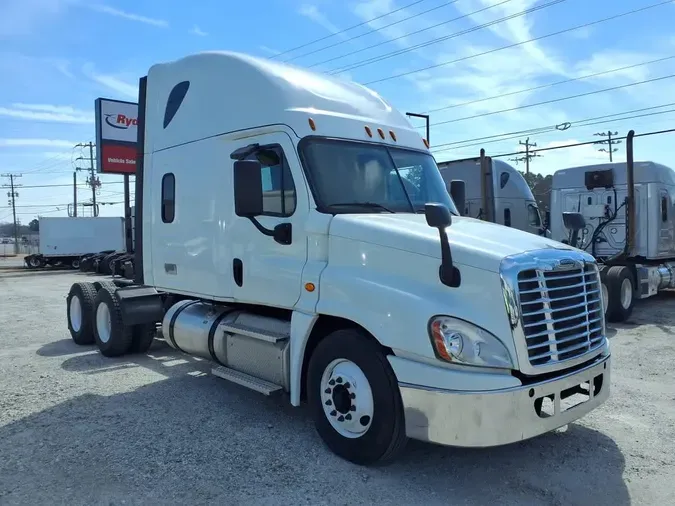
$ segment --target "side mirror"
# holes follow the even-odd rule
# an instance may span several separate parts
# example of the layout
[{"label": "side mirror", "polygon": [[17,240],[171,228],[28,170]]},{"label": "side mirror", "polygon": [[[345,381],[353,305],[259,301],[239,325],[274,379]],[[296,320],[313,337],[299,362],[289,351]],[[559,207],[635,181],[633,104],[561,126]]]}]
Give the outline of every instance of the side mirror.
[{"label": "side mirror", "polygon": [[425,216],[428,226],[435,228],[444,228],[450,226],[452,222],[452,216],[449,210],[445,205],[438,203],[427,203],[425,206]]},{"label": "side mirror", "polygon": [[261,164],[257,161],[245,160],[234,161],[234,193],[235,213],[237,216],[250,218],[261,215],[263,211],[262,178]]},{"label": "side mirror", "polygon": [[[582,214],[577,212],[563,212],[563,223],[566,228],[571,231],[578,231],[582,229],[586,226],[585,220]],[[550,218],[550,212],[549,215]]]},{"label": "side mirror", "polygon": [[452,180],[449,185],[449,193],[461,215],[463,215],[465,211],[466,193],[466,186],[465,181],[461,180]]},{"label": "side mirror", "polygon": [[461,275],[459,270],[454,266],[449,242],[446,229],[452,222],[452,216],[449,210],[445,205],[438,203],[427,203],[425,206],[425,216],[427,223],[430,227],[437,228],[439,234],[441,250],[441,264],[439,267],[439,278],[442,283],[450,287],[459,287],[461,283]]}]

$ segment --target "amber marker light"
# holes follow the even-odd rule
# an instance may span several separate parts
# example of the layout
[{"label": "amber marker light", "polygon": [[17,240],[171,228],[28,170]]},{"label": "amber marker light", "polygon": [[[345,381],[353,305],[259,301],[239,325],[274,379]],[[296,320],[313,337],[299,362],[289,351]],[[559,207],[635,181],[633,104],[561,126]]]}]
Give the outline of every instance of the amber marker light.
[{"label": "amber marker light", "polygon": [[372,130],[369,128],[371,127],[365,126],[365,130],[368,136],[372,138]]},{"label": "amber marker light", "polygon": [[428,143],[427,139],[423,139],[423,142],[427,149],[429,148],[429,141]]},{"label": "amber marker light", "polygon": [[380,128],[377,129],[379,135],[383,140],[385,139],[385,135],[383,130]]},{"label": "amber marker light", "polygon": [[314,131],[316,130],[316,126],[314,120],[312,118],[308,118],[308,122],[310,127],[312,131]]},{"label": "amber marker light", "polygon": [[310,282],[309,282],[304,285],[306,290],[307,291],[311,293],[311,292],[315,291],[315,287],[316,288],[314,284]]},{"label": "amber marker light", "polygon": [[393,141],[395,142],[397,141],[396,134],[392,131],[390,129],[389,133]]}]

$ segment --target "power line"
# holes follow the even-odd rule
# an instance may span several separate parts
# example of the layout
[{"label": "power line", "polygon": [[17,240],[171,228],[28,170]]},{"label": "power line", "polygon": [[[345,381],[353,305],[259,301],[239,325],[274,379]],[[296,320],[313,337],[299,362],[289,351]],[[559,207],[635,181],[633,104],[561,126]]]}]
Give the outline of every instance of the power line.
[{"label": "power line", "polygon": [[[540,148],[535,152],[542,152],[568,148],[577,147],[596,144],[598,141],[586,141],[588,142],[583,142],[545,148]],[[641,134],[635,134],[635,138],[655,135],[659,135],[667,133],[671,133],[675,132],[675,128],[663,130],[648,132]],[[489,155],[493,158],[512,156],[516,155],[523,154],[522,150],[521,152],[517,152],[495,155]],[[616,138],[619,140],[625,140],[627,136]]]},{"label": "power line", "polygon": [[363,26],[382,18],[426,1],[427,0],[416,0],[416,1],[396,9],[349,27],[314,40],[276,54],[270,57],[269,59],[273,59],[280,56],[322,41],[344,33],[358,27]]},{"label": "power line", "polygon": [[[380,31],[429,13],[436,10],[449,6],[460,0],[451,0],[446,3],[426,10],[405,18],[380,27],[376,29],[372,29],[366,32],[312,51],[298,55],[283,61],[287,62],[307,56],[333,48],[343,44]],[[382,44],[382,43],[355,51],[328,60],[326,61],[331,61],[375,47]],[[310,68],[321,64],[322,63],[310,65],[308,68]],[[393,40],[385,41],[385,44],[397,39],[391,39]],[[506,0],[502,3],[508,2],[513,0]],[[432,27],[424,29],[427,30]]]},{"label": "power line", "polygon": [[[527,9],[463,30],[446,36],[438,37],[416,45],[360,61],[335,69],[328,71],[329,74],[337,74],[389,59],[422,48],[486,28],[509,20],[514,19],[539,10],[544,9],[568,0],[552,0],[547,3],[531,7]],[[481,9],[462,17],[466,17],[486,9],[486,8]],[[387,77],[385,80],[391,79]]]},{"label": "power line", "polygon": [[437,126],[472,119],[521,110],[537,106],[550,104],[593,95],[626,88],[673,78],[675,74],[671,74],[666,76],[662,76],[645,80],[593,91],[544,101],[500,110],[482,113],[474,115],[444,121],[430,124],[432,126]]},{"label": "power line", "polygon": [[[24,189],[29,188],[40,188],[63,187],[67,187],[72,188],[72,183],[68,184],[57,184],[35,185],[31,185],[23,186]],[[122,184],[125,182],[121,181],[106,181],[106,184]],[[78,187],[83,188],[87,187],[89,185],[78,185]]]},{"label": "power line", "polygon": [[421,72],[438,68],[459,62],[475,58],[507,49],[517,47],[532,42],[534,42],[580,29],[585,28],[616,19],[648,10],[653,8],[672,3],[672,0],[663,0],[657,3],[604,18],[594,21],[572,27],[522,41],[479,53],[448,61],[439,63],[415,70],[399,73],[365,83],[364,84],[369,85],[387,81]]},{"label": "power line", "polygon": [[427,111],[427,113],[439,112],[440,111],[474,104],[515,95],[527,92],[535,91],[546,88],[578,81],[609,74],[618,72],[665,61],[675,58],[675,55],[665,57],[609,70],[608,70],[585,75],[555,82],[535,86],[510,92],[479,99],[472,100],[460,103],[437,108]]},{"label": "power line", "polygon": [[[308,66],[308,68],[312,68],[321,65],[363,52],[405,38],[448,24],[455,21],[463,19],[512,1],[513,0],[503,0],[503,1],[457,17],[418,30],[365,47],[351,52],[336,56],[315,64]],[[352,64],[344,66],[347,67]],[[411,19],[410,17],[405,20]],[[335,70],[328,72],[334,72]]]},{"label": "power line", "polygon": [[[511,132],[476,138],[440,144],[432,148],[433,153],[476,146],[517,139],[526,134],[540,134],[547,133],[558,130],[557,125],[533,129]],[[590,126],[606,123],[613,121],[622,121],[630,119],[653,116],[673,112],[675,112],[675,109],[663,111],[658,111],[619,118],[617,116],[671,106],[675,106],[675,102],[658,106],[655,106],[590,118],[572,122],[568,122],[569,126],[564,130],[571,128]]]}]

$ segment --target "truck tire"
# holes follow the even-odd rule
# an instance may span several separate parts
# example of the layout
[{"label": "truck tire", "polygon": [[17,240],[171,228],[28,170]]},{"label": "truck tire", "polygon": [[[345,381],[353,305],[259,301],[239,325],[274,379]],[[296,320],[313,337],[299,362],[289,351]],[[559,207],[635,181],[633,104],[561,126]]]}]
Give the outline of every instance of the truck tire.
[{"label": "truck tire", "polygon": [[96,295],[96,291],[92,283],[85,282],[79,282],[72,285],[67,297],[67,314],[68,328],[70,332],[72,340],[79,345],[84,345],[93,344],[95,340],[93,326],[94,307]]},{"label": "truck tire", "polygon": [[77,270],[80,268],[80,258],[72,258],[70,262],[70,266],[72,269]]},{"label": "truck tire", "polygon": [[106,286],[110,288],[114,291],[117,287],[113,281],[107,280],[96,280],[98,281],[93,281],[92,283],[97,293],[103,286]]},{"label": "truck tire", "polygon": [[379,345],[359,329],[342,329],[329,334],[318,344],[310,359],[307,377],[307,398],[317,431],[328,448],[342,458],[359,465],[385,464],[391,462],[403,448],[407,440],[405,429],[403,406],[397,381],[385,354]]},{"label": "truck tire", "polygon": [[608,300],[606,318],[608,322],[624,322],[631,316],[634,305],[635,284],[631,270],[624,266],[614,266],[607,269],[606,278],[608,294]]},{"label": "truck tire", "polygon": [[41,268],[45,266],[45,264],[44,259],[37,255],[32,255],[28,261],[28,263],[30,268]]},{"label": "truck tire", "polygon": [[96,296],[94,310],[94,332],[96,343],[102,355],[109,357],[115,357],[120,356],[126,353],[130,350],[132,343],[132,327],[124,324],[121,308],[115,293],[116,287],[114,288],[107,285],[102,285]]},{"label": "truck tire", "polygon": [[140,324],[133,327],[132,336],[132,343],[130,351],[132,353],[144,354],[149,350],[154,341],[156,330],[156,324]]}]

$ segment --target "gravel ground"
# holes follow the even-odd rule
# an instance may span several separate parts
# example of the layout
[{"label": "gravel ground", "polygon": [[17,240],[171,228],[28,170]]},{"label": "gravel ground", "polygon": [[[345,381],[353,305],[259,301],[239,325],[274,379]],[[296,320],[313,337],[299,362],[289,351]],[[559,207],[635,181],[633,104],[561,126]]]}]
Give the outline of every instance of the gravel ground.
[{"label": "gravel ground", "polygon": [[638,305],[631,323],[610,330],[614,361],[610,401],[568,428],[508,447],[479,450],[456,449],[411,442],[399,460],[385,468],[359,468],[337,458],[322,445],[304,408],[292,408],[284,398],[267,398],[209,375],[208,363],[178,353],[156,340],[148,356],[106,360],[92,347],[74,346],[66,329],[65,296],[71,283],[85,276],[70,272],[31,273],[0,269],[0,505],[191,504],[401,504],[477,504],[576,505],[675,504],[675,293],[668,293]]}]

